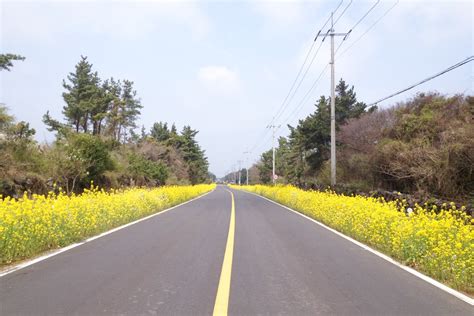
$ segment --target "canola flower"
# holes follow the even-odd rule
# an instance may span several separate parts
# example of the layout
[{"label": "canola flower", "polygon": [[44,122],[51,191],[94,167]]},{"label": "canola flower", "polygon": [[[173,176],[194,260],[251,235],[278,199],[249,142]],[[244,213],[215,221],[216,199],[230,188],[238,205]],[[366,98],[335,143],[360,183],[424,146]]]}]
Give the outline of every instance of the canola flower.
[{"label": "canola flower", "polygon": [[381,199],[358,196],[346,196],[337,194],[333,192],[305,191],[292,186],[271,186],[256,185],[252,186],[231,186],[236,189],[241,189],[261,195],[294,209],[378,250],[385,253],[407,265],[423,272],[432,277],[453,287],[470,293],[474,292],[473,278],[474,274],[474,220],[462,210],[458,210],[453,203],[438,211],[435,206],[431,209],[426,209],[418,205],[408,215],[398,210],[397,205],[400,201],[387,202]]},{"label": "canola flower", "polygon": [[213,189],[215,185],[202,184],[193,186],[167,186],[153,189],[135,188],[124,190],[116,190],[108,192],[93,187],[79,195],[68,196],[64,193],[43,195],[34,195],[30,199],[26,194],[18,200],[8,197],[0,198],[0,264],[5,264],[32,256],[40,252],[64,246],[152,214],[181,203],[198,196]]}]

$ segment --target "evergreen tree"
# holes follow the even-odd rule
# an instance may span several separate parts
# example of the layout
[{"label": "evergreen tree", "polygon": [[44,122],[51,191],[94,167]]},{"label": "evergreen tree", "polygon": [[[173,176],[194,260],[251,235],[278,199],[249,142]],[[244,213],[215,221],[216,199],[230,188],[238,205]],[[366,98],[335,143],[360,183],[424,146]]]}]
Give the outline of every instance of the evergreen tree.
[{"label": "evergreen tree", "polygon": [[[329,160],[330,150],[330,98],[321,96],[316,106],[315,112],[303,120],[301,120],[296,128],[303,154],[311,172],[313,173],[320,169],[324,161]],[[362,102],[358,102],[354,91],[354,87],[349,88],[342,78],[336,88],[336,98],[335,102],[336,114],[336,127],[337,129],[351,118],[358,118],[362,114],[366,112],[367,105]]]},{"label": "evergreen tree", "polygon": [[171,136],[168,127],[167,123],[159,122],[155,122],[157,123],[154,123],[150,131],[150,136],[152,137],[159,142],[164,142],[168,140]]},{"label": "evergreen tree", "polygon": [[184,160],[188,163],[188,171],[189,179],[192,184],[200,183],[206,181],[208,173],[208,164],[207,157],[205,157],[205,152],[200,147],[195,138],[198,132],[197,130],[193,130],[190,126],[184,126],[180,136],[180,146],[179,148],[183,155]]},{"label": "evergreen tree", "polygon": [[140,114],[140,110],[142,107],[140,99],[137,97],[137,93],[133,88],[133,82],[128,80],[120,81],[114,81],[112,77],[110,81],[110,87],[109,92],[112,98],[107,116],[108,122],[108,132],[113,138],[115,140],[120,142],[126,138],[126,131],[132,128],[136,128],[136,121]]},{"label": "evergreen tree", "polygon": [[63,108],[63,113],[69,125],[77,132],[88,132],[89,122],[91,118],[91,112],[93,112],[97,105],[100,94],[99,84],[100,80],[96,72],[92,72],[92,65],[87,61],[87,57],[81,56],[81,61],[75,66],[75,72],[70,73],[67,77],[69,84],[64,79],[63,86],[66,90],[63,94],[63,98],[66,104]]},{"label": "evergreen tree", "polygon": [[257,168],[259,172],[259,177],[261,182],[265,184],[271,183],[272,179],[272,154],[273,156],[272,150],[269,150],[263,153],[262,153],[260,161],[257,165]]},{"label": "evergreen tree", "polygon": [[20,60],[21,61],[25,60],[25,57],[19,55],[13,54],[0,54],[0,71],[5,70],[10,71],[10,68],[14,66],[13,65],[12,61],[16,61]]},{"label": "evergreen tree", "polygon": [[[353,118],[358,118],[362,114],[366,112],[367,105],[365,103],[357,101],[356,94],[354,91],[354,85],[349,90],[349,87],[342,78],[336,87],[336,100],[335,105],[337,126],[339,126],[346,123],[348,119]],[[368,110],[372,112],[375,108],[375,106],[371,108]]]},{"label": "evergreen tree", "polygon": [[[276,153],[276,171],[279,176],[284,176],[288,182],[300,185],[304,184],[306,176],[314,176],[320,169],[325,161],[330,158],[330,98],[321,96],[315,106],[316,108],[314,112],[305,118],[299,121],[296,127],[289,126],[290,132],[288,140],[281,138]],[[349,87],[342,78],[336,88],[336,98],[335,102],[336,110],[336,128],[344,124],[351,118],[357,118],[367,111],[367,105],[362,102],[358,102],[354,91],[354,87]],[[268,181],[267,173],[271,168],[271,152],[266,152],[262,156],[259,168],[262,181]],[[373,106],[369,111],[376,110]]]}]

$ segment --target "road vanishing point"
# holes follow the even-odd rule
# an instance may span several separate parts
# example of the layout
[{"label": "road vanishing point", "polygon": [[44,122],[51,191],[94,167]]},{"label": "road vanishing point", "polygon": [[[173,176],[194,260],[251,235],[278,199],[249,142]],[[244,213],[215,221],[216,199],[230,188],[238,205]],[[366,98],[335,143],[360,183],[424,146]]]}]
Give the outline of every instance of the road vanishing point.
[{"label": "road vanishing point", "polygon": [[126,227],[26,267],[7,274],[0,278],[0,315],[248,315],[473,315],[474,311],[471,305],[407,272],[327,229],[274,203],[252,194],[219,186],[213,192],[168,211]]}]

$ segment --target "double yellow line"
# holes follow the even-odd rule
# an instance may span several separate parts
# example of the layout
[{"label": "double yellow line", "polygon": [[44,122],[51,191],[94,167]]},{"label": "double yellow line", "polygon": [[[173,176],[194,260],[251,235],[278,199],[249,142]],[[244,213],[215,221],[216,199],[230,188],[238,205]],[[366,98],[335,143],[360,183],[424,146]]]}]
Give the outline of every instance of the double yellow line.
[{"label": "double yellow line", "polygon": [[232,192],[228,191],[231,195],[232,204],[231,209],[231,213],[229,229],[226,247],[224,257],[220,278],[213,312],[213,316],[222,316],[227,315],[228,311],[228,306],[229,302],[231,279],[232,270],[233,252],[234,246],[235,224],[235,205],[234,196]]}]

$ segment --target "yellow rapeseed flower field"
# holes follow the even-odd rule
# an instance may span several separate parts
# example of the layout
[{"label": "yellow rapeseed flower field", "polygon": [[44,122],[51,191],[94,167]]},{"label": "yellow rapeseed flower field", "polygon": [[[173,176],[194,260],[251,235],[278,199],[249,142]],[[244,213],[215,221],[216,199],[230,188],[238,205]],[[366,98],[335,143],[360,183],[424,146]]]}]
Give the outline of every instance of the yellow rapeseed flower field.
[{"label": "yellow rapeseed flower field", "polygon": [[6,264],[16,260],[27,258],[40,252],[70,244],[149,215],[178,204],[200,195],[213,189],[215,185],[203,185],[192,186],[167,186],[153,189],[137,188],[107,192],[96,188],[92,188],[79,195],[68,196],[64,194],[34,195],[30,199],[26,194],[18,200],[8,197],[0,199],[0,264]]},{"label": "yellow rapeseed flower field", "polygon": [[357,196],[344,196],[331,192],[305,191],[292,186],[256,186],[233,186],[264,196],[287,206],[317,220],[398,260],[458,289],[473,293],[474,261],[474,231],[473,226],[474,220],[462,210],[457,210],[454,204],[446,206],[444,210],[426,209],[417,205],[411,214],[406,214],[397,209],[397,202],[386,202],[380,199]]}]

